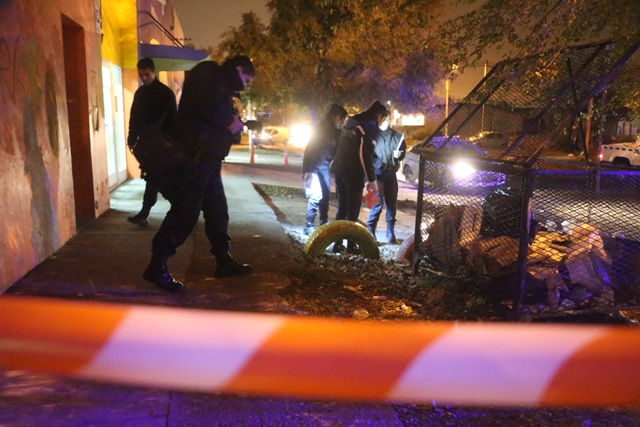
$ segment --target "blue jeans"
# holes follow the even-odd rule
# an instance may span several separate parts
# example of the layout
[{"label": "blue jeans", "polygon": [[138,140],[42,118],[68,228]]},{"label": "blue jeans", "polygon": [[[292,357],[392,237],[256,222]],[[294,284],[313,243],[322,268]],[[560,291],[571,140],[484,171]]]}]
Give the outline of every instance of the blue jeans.
[{"label": "blue jeans", "polygon": [[319,217],[320,224],[325,224],[328,220],[329,203],[331,188],[331,182],[329,170],[328,168],[319,168],[314,171],[314,184],[317,178],[318,185],[313,186],[313,191],[309,198],[306,213],[306,222],[309,226],[313,224],[317,213]]}]

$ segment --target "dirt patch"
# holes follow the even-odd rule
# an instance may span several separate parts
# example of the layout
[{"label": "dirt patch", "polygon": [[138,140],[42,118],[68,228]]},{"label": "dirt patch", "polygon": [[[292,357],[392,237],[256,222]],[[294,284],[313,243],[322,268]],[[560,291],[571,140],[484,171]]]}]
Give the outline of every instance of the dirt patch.
[{"label": "dirt patch", "polygon": [[[457,320],[502,321],[507,319],[510,310],[508,304],[494,298],[483,289],[483,282],[453,282],[437,275],[414,276],[409,264],[394,261],[399,245],[380,244],[381,259],[373,261],[361,257],[326,254],[320,257],[309,257],[302,251],[308,236],[302,235],[307,201],[301,189],[261,185],[256,187],[271,206],[296,247],[298,266],[295,271],[288,271],[292,283],[280,292],[298,314],[330,317],[387,320]],[[640,425],[640,410],[551,408],[521,409],[456,408],[434,402],[430,404],[393,404],[399,420],[405,426],[628,426]],[[399,201],[398,209],[415,215],[415,201]],[[336,201],[334,197],[330,202],[330,218],[335,215]]]}]

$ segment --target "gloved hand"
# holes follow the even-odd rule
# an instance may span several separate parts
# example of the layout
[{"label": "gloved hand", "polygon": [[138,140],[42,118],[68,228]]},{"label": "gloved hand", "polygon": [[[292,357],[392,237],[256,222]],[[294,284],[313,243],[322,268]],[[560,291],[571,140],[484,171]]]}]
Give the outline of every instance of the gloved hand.
[{"label": "gloved hand", "polygon": [[394,150],[393,153],[393,157],[396,159],[400,158],[402,154],[402,151],[396,150]]}]

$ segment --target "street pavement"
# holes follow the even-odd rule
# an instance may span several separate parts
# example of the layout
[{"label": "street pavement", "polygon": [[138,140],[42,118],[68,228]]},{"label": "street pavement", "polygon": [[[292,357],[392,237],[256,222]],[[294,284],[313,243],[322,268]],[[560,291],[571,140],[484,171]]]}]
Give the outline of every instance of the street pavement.
[{"label": "street pavement", "polygon": [[[186,293],[168,293],[142,279],[141,274],[150,257],[151,240],[169,206],[162,198],[152,209],[148,227],[137,227],[125,219],[140,209],[145,181],[129,180],[111,192],[111,209],[81,230],[58,251],[9,288],[5,294],[127,304],[165,306],[210,310],[230,310],[244,312],[296,313],[278,293],[301,268],[295,259],[292,243],[272,210],[254,188],[253,183],[301,182],[300,155],[292,154],[288,166],[282,166],[282,152],[260,153],[259,161],[271,162],[261,166],[231,163],[236,153],[236,149],[222,170],[229,206],[233,257],[253,265],[254,273],[244,277],[217,279],[212,277],[215,264],[210,254],[201,219],[193,233],[169,263],[172,273],[186,284]],[[177,426],[401,426],[392,407],[384,403],[316,401],[281,398],[195,393],[81,381],[22,371],[0,371],[0,427],[37,426]]]}]

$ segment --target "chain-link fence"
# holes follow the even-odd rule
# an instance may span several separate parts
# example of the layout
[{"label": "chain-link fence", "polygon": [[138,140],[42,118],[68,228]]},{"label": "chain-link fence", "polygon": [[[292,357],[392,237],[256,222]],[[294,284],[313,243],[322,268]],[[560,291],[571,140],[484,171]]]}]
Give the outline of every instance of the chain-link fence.
[{"label": "chain-link fence", "polygon": [[[597,308],[632,302],[640,282],[640,171],[607,169],[599,165],[598,156],[602,137],[596,121],[579,119],[636,48],[617,49],[611,44],[585,46],[499,63],[420,147],[420,168],[414,256],[414,269],[417,274],[433,274],[468,283],[480,294],[491,295],[498,301],[512,306],[515,317],[519,317],[523,308],[536,314],[581,308]],[[574,161],[556,162],[539,159],[545,147],[563,145],[581,156]]]}]

